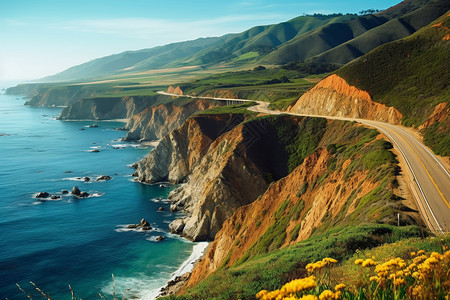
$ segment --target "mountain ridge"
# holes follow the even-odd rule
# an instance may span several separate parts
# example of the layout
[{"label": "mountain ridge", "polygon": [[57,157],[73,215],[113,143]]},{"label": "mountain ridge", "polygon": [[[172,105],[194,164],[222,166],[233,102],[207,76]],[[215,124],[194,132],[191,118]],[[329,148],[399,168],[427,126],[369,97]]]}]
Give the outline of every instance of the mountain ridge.
[{"label": "mountain ridge", "polygon": [[201,66],[205,68],[213,68],[223,64],[233,67],[262,64],[271,65],[278,65],[290,62],[314,59],[331,63],[344,64],[384,43],[392,41],[406,36],[432,21],[450,8],[450,4],[444,0],[435,0],[424,3],[424,0],[406,0],[399,4],[379,13],[361,16],[350,14],[344,15],[340,14],[328,15],[300,16],[278,24],[256,26],[238,34],[229,34],[219,37],[200,38],[195,40],[169,44],[148,49],[124,52],[96,59],[70,68],[62,72],[42,79],[42,81],[73,81],[85,79],[102,78],[110,76],[124,76],[139,72],[164,68],[191,66]]}]

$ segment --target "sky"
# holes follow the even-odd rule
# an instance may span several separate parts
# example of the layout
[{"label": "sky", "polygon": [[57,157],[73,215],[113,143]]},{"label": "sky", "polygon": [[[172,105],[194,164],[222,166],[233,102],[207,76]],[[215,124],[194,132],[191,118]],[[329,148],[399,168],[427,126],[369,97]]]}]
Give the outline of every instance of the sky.
[{"label": "sky", "polygon": [[136,50],[204,37],[220,36],[229,33],[239,33],[254,26],[279,23],[304,14],[321,13],[355,13],[367,9],[385,9],[398,3],[401,0],[345,0],[341,1],[331,0],[228,0],[224,1],[204,0],[170,0],[166,1],[156,0],[0,0],[0,81],[13,80],[32,80],[55,74],[68,68],[97,58],[129,50]]}]

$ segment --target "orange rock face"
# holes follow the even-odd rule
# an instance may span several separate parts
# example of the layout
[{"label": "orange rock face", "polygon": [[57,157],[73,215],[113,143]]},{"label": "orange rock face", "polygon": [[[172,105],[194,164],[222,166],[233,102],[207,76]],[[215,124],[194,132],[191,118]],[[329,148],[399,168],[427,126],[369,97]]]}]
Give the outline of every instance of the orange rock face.
[{"label": "orange rock face", "polygon": [[430,127],[432,125],[436,122],[443,122],[449,114],[450,110],[447,106],[447,104],[448,103],[444,102],[437,105],[436,106],[433,112],[430,116],[419,128],[419,130]]},{"label": "orange rock face", "polygon": [[379,103],[373,102],[369,94],[365,91],[360,90],[353,86],[351,86],[342,78],[334,74],[321,81],[310,90],[299,98],[295,104],[291,107],[289,111],[295,113],[301,113],[317,115],[346,117],[355,118],[369,119],[386,122],[393,124],[400,124],[402,116],[399,111],[392,107],[388,107]]},{"label": "orange rock face", "polygon": [[176,87],[170,86],[167,91],[169,93],[180,95],[180,96],[183,95],[183,92],[179,86]]}]

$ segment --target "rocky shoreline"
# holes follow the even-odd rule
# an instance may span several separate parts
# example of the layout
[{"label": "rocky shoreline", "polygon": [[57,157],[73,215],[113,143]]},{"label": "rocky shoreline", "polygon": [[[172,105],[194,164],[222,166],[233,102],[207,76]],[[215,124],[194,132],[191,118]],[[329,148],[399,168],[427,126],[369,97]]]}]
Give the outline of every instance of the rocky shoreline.
[{"label": "rocky shoreline", "polygon": [[202,242],[195,245],[193,249],[193,252],[189,258],[182,264],[178,270],[174,272],[174,276],[168,281],[166,285],[160,288],[159,293],[156,298],[164,297],[174,295],[187,283],[190,278],[192,271],[198,264],[202,262],[209,250],[211,243]]}]

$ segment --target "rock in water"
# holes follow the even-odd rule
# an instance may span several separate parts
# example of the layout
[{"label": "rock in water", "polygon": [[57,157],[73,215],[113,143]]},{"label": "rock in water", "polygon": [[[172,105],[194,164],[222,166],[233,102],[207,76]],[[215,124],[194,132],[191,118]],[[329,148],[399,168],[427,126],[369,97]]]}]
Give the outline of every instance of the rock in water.
[{"label": "rock in water", "polygon": [[165,210],[164,207],[160,207],[159,206],[158,211],[164,211]]},{"label": "rock in water", "polygon": [[36,198],[49,198],[47,197],[52,196],[47,192],[40,192],[36,194],[35,197]]},{"label": "rock in water", "polygon": [[95,150],[90,151],[94,153],[100,152],[98,149],[93,149]]},{"label": "rock in water", "polygon": [[108,175],[103,175],[98,177],[97,176],[96,181],[104,181],[109,180],[112,178]]},{"label": "rock in water", "polygon": [[152,228],[147,220],[146,221],[144,217],[138,224],[131,224],[126,226],[126,228],[134,229],[151,230]]},{"label": "rock in water", "polygon": [[68,191],[66,190],[62,190],[61,193],[64,194],[68,194]]},{"label": "rock in water", "polygon": [[90,181],[90,178],[88,177],[83,177],[83,180],[86,182]]},{"label": "rock in water", "polygon": [[156,239],[156,241],[160,242],[160,241],[164,240],[164,236],[158,236]]},{"label": "rock in water", "polygon": [[143,230],[151,230],[152,228],[148,222],[148,221],[144,219],[146,218],[143,218],[138,225],[138,228],[141,228]]},{"label": "rock in water", "polygon": [[61,199],[61,196],[53,195],[51,197],[52,200],[56,200]]},{"label": "rock in water", "polygon": [[80,196],[81,194],[81,192],[77,186],[74,186],[71,192],[72,195]]},{"label": "rock in water", "polygon": [[84,198],[91,196],[90,195],[90,194],[86,192],[80,192],[82,193],[78,196]]}]

